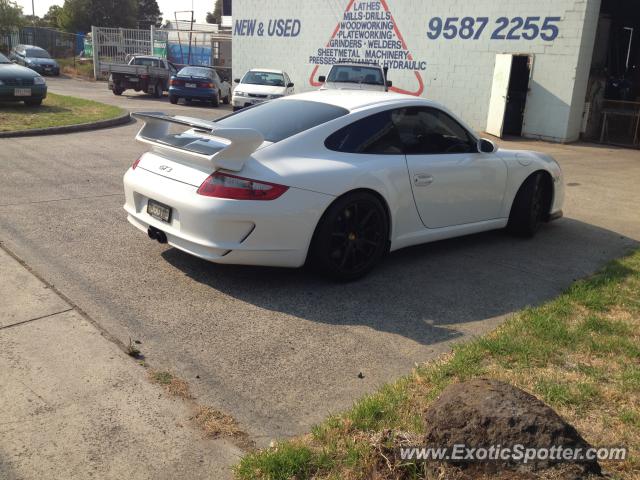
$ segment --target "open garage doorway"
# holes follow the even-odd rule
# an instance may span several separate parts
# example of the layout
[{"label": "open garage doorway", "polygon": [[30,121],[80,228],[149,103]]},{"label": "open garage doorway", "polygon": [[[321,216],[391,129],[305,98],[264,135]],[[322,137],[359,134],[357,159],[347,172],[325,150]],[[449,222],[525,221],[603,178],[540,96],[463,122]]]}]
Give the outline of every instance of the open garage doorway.
[{"label": "open garage doorway", "polygon": [[533,57],[528,55],[506,54],[498,54],[496,60],[491,97],[487,122],[487,133],[499,137],[506,135],[515,136],[521,136],[523,126],[525,110],[529,87]]},{"label": "open garage doorway", "polygon": [[625,0],[602,0],[597,32],[587,93],[585,114],[582,132],[583,138],[603,143],[640,148],[640,2]]}]

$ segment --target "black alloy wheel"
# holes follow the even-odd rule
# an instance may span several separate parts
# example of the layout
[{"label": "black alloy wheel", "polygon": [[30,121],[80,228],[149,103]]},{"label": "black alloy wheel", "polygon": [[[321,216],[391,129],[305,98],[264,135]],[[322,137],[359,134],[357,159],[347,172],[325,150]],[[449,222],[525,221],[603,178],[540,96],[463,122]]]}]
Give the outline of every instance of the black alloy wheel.
[{"label": "black alloy wheel", "polygon": [[546,182],[541,173],[536,173],[529,177],[523,184],[517,194],[512,206],[507,229],[511,233],[523,237],[533,237],[537,232],[544,221],[550,207],[550,199],[551,193]]},{"label": "black alloy wheel", "polygon": [[310,253],[312,264],[327,275],[343,281],[355,280],[365,275],[374,268],[386,252],[388,244],[389,224],[386,211],[381,202],[376,196],[366,192],[357,192],[341,198],[331,205],[322,218],[316,230]]}]

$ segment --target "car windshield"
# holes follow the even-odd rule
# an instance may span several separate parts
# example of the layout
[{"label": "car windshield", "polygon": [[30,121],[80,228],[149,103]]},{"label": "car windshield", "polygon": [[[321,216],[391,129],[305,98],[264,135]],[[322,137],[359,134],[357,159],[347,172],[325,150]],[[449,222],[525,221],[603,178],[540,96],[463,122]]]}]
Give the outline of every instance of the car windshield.
[{"label": "car windshield", "polygon": [[185,67],[178,72],[178,76],[195,77],[209,78],[212,73],[210,69],[199,67]]},{"label": "car windshield", "polygon": [[32,58],[44,58],[46,59],[51,58],[49,54],[44,50],[39,48],[32,48],[26,50],[26,56]]},{"label": "car windshield", "polygon": [[283,74],[277,73],[257,71],[248,71],[245,75],[240,83],[246,84],[263,85],[281,87],[285,86],[284,82],[284,78]]},{"label": "car windshield", "polygon": [[0,64],[6,64],[11,63],[8,59],[8,58],[1,54],[0,55]]},{"label": "car windshield", "polygon": [[352,83],[378,85],[384,85],[384,79],[381,71],[379,68],[371,67],[349,66],[334,66],[331,70],[327,79],[328,82]]},{"label": "car windshield", "polygon": [[303,100],[276,100],[245,109],[216,121],[217,126],[232,128],[249,128],[254,129],[261,133],[267,141],[274,143],[342,116],[348,114],[348,110],[336,106],[318,102]]}]

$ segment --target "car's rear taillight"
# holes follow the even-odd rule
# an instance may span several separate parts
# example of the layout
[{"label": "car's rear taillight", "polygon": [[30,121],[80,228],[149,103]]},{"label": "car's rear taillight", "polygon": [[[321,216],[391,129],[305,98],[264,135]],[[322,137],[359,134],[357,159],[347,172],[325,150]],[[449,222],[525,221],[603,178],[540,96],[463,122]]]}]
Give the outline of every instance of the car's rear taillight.
[{"label": "car's rear taillight", "polygon": [[185,82],[183,80],[175,79],[171,79],[170,81],[170,85],[175,86],[180,86],[184,85]]},{"label": "car's rear taillight", "polygon": [[136,169],[142,158],[142,156],[141,156],[136,160],[134,162],[131,167],[134,171]]},{"label": "car's rear taillight", "polygon": [[198,84],[199,89],[200,88],[212,88],[214,87],[213,83],[209,82],[202,82]]},{"label": "car's rear taillight", "polygon": [[220,173],[214,173],[204,181],[197,191],[198,194],[211,197],[241,200],[272,200],[276,199],[286,192],[289,187],[273,183],[257,181],[232,175]]}]

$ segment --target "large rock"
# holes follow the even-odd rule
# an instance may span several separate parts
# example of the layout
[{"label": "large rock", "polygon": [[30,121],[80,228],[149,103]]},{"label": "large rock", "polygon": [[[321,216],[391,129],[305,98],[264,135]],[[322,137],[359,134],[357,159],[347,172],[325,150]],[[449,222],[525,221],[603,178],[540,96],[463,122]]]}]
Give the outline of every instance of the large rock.
[{"label": "large rock", "polygon": [[[565,422],[555,411],[538,399],[522,390],[503,382],[487,379],[476,379],[449,386],[430,407],[425,413],[426,431],[426,445],[435,447],[461,445],[473,448],[488,448],[492,446],[511,447],[522,444],[525,448],[549,448],[559,446],[566,448],[580,448],[585,449],[590,447],[573,426]],[[542,470],[556,465],[558,461],[537,459],[526,463],[511,461],[490,461],[479,463],[464,460],[456,463],[466,468],[494,471],[507,468],[523,472]],[[588,462],[575,462],[585,474],[589,473],[600,474],[600,468],[596,460]]]}]

